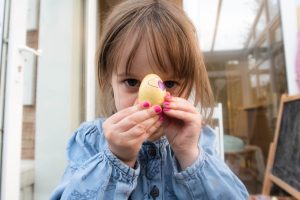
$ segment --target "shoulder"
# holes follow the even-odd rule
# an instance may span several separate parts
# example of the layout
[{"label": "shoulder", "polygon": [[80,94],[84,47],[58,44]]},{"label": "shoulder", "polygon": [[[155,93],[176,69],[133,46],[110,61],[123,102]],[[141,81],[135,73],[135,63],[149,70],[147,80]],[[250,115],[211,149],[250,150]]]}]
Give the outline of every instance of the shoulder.
[{"label": "shoulder", "polygon": [[207,152],[212,153],[214,152],[216,148],[215,144],[216,140],[216,134],[213,128],[207,125],[202,128],[201,136],[200,141],[200,143],[201,147],[207,151]]},{"label": "shoulder", "polygon": [[104,118],[100,118],[92,121],[87,121],[80,124],[79,128],[74,132],[72,137],[71,140],[73,139],[74,140],[80,143],[82,142],[86,142],[96,140],[96,138],[100,136],[103,132],[102,125],[105,119]]},{"label": "shoulder", "polygon": [[100,118],[93,121],[88,121],[81,123],[81,124],[78,129],[74,132],[72,139],[80,143],[83,142],[90,142],[96,140],[99,136],[103,135],[103,132],[102,125],[105,120],[104,118]]},{"label": "shoulder", "polygon": [[209,143],[213,142],[216,138],[216,134],[213,128],[208,125],[207,125],[202,128],[201,139],[203,143]]},{"label": "shoulder", "polygon": [[74,152],[85,152],[90,155],[94,154],[100,151],[106,143],[106,140],[103,133],[102,125],[105,120],[104,118],[100,118],[93,121],[91,121],[83,122],[77,129],[73,134],[68,143],[67,150],[69,158],[74,156]]}]

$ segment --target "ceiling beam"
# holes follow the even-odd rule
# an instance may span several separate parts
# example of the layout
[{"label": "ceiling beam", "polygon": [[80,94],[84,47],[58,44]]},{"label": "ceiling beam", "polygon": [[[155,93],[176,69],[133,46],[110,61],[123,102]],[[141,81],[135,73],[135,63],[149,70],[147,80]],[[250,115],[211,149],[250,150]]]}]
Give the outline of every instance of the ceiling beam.
[{"label": "ceiling beam", "polygon": [[211,51],[205,52],[203,54],[204,58],[206,63],[215,62],[226,62],[232,60],[239,60],[243,59],[247,55],[245,50],[231,50],[227,51],[227,50],[225,51],[219,51],[209,52]]},{"label": "ceiling beam", "polygon": [[215,26],[213,38],[211,49],[211,52],[213,52],[214,48],[217,35],[219,24],[220,15],[222,6],[222,0],[219,0],[217,12],[217,14]]},{"label": "ceiling beam", "polygon": [[238,70],[220,70],[216,71],[209,71],[208,74],[209,78],[218,78],[229,77],[240,76],[241,74],[242,73]]},{"label": "ceiling beam", "polygon": [[249,48],[250,43],[252,36],[254,39],[254,41],[257,37],[255,33],[255,28],[258,22],[260,16],[263,11],[264,7],[264,1],[261,1],[258,9],[257,15],[255,17],[254,21],[252,25],[249,33],[244,46],[245,49]]}]

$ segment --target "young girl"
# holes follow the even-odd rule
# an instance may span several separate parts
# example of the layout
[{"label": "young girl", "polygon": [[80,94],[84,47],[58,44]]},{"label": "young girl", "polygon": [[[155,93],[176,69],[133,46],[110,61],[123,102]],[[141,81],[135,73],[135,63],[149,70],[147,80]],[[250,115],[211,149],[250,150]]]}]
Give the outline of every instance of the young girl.
[{"label": "young girl", "polygon": [[[213,145],[215,137],[211,128],[207,124],[214,104],[207,74],[198,44],[194,27],[181,9],[164,0],[140,0],[124,2],[114,8],[104,24],[98,56],[98,75],[101,93],[101,101],[102,115],[106,117],[82,124],[70,140],[67,151],[69,163],[61,182],[52,195],[51,199],[85,199],[113,199],[117,200],[128,199],[223,199],[238,200],[247,199],[248,194],[246,189],[241,182],[218,156]],[[150,105],[149,101],[141,102],[137,101],[139,86],[143,77],[150,73],[154,73],[160,76],[164,82],[168,92],[162,107],[158,105]],[[193,89],[195,104],[187,102]],[[201,113],[193,105],[201,105]]]}]

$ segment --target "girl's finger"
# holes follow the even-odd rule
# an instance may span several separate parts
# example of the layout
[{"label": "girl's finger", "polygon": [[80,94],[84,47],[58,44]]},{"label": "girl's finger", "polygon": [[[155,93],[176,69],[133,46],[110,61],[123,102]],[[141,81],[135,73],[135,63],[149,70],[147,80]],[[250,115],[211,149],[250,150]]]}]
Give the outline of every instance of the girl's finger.
[{"label": "girl's finger", "polygon": [[[142,143],[147,140],[152,141],[154,139],[155,139],[160,138],[158,137],[162,135],[165,133],[161,130],[162,128],[162,122],[163,121],[159,120],[155,122],[148,131],[138,137],[129,142],[132,144],[138,144]],[[152,137],[153,139],[151,139]]]},{"label": "girl's finger", "polygon": [[161,126],[163,122],[162,118],[161,117],[160,115],[159,118],[155,123],[155,125],[154,123],[152,127],[151,125],[147,132],[148,135],[146,136],[148,137],[153,135]]},{"label": "girl's finger", "polygon": [[151,118],[156,117],[162,112],[162,108],[159,106],[153,106],[153,107],[135,112],[130,115],[125,117],[116,124],[117,126],[117,132],[125,132],[130,129],[139,124],[140,124],[146,120],[150,119]]},{"label": "girl's finger", "polygon": [[200,124],[202,120],[202,119],[200,114],[198,112],[197,114],[184,111],[180,110],[169,109],[169,110],[164,111],[164,114],[169,117],[178,119],[183,121],[186,122],[198,121],[198,119]]},{"label": "girl's finger", "polygon": [[164,133],[163,131],[163,127],[162,125],[163,121],[159,119],[153,127],[152,126],[148,132],[148,136],[147,134],[146,137],[145,136],[144,140],[148,139],[146,140],[153,141],[155,139],[157,139],[161,137]]},{"label": "girl's finger", "polygon": [[107,119],[108,121],[109,119],[111,123],[114,124],[118,123],[119,121],[125,118],[125,117],[141,110],[143,110],[150,107],[151,106],[150,102],[146,101],[144,102],[143,102],[136,104],[135,105],[124,109],[116,113]]},{"label": "girl's finger", "polygon": [[195,105],[191,102],[184,98],[179,97],[175,97],[168,95],[166,95],[165,100],[165,102],[179,102],[186,103],[191,106],[195,107]]},{"label": "girl's finger", "polygon": [[151,133],[149,132],[153,130],[150,128],[157,126],[157,122],[159,122],[159,116],[157,115],[152,118],[150,118],[138,124],[137,124],[127,131],[122,135],[126,137],[123,139],[129,140],[133,140],[138,139],[143,135],[147,135]]},{"label": "girl's finger", "polygon": [[186,100],[184,99],[179,98],[177,99],[174,98],[172,101],[165,101],[163,104],[163,111],[167,111],[171,109],[175,110],[179,110],[192,113],[197,114],[198,112],[194,106]]}]

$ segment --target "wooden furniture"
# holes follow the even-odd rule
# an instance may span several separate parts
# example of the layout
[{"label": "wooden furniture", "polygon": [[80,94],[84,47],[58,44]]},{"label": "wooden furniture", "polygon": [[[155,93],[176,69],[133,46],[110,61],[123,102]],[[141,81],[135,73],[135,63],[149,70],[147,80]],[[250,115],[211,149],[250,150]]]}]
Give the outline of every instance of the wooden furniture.
[{"label": "wooden furniture", "polygon": [[264,158],[267,158],[268,156],[269,145],[272,140],[273,136],[272,132],[271,123],[272,123],[268,117],[268,109],[267,105],[258,105],[254,106],[248,107],[243,107],[241,112],[244,112],[244,114],[246,122],[244,128],[243,126],[244,132],[246,136],[246,143],[249,144],[257,146],[261,148]]},{"label": "wooden furniture", "polygon": [[263,176],[265,168],[265,166],[263,156],[260,148],[256,146],[250,145],[246,145],[243,150],[231,152],[225,152],[225,160],[228,165],[233,171],[234,173],[238,175],[241,180],[246,186],[249,192],[254,194],[259,192],[260,190],[261,192],[261,188],[263,181]]},{"label": "wooden furniture", "polygon": [[281,188],[293,196],[297,199],[300,199],[300,164],[299,166],[300,158],[300,95],[290,96],[283,95],[281,99],[280,107],[276,125],[274,141],[270,146],[269,156],[266,169],[262,193],[265,195],[270,195],[271,188],[274,183]]},{"label": "wooden furniture", "polygon": [[216,135],[216,141],[215,145],[218,153],[222,159],[223,161],[224,159],[224,134],[223,119],[222,104],[220,103],[219,102],[215,108],[214,107],[214,112],[212,118],[212,120],[216,121],[216,126],[214,126],[214,128]]},{"label": "wooden furniture", "polygon": [[246,186],[250,193],[260,193],[264,179],[265,163],[264,159],[267,155],[268,150],[267,149],[271,140],[271,133],[268,121],[266,114],[267,110],[266,106],[262,105],[256,105],[249,107],[244,107],[240,108],[238,113],[235,118],[235,124],[232,136],[234,136],[243,139],[245,143],[245,145],[243,149],[231,152],[225,149],[225,161],[230,167],[239,177]]}]

